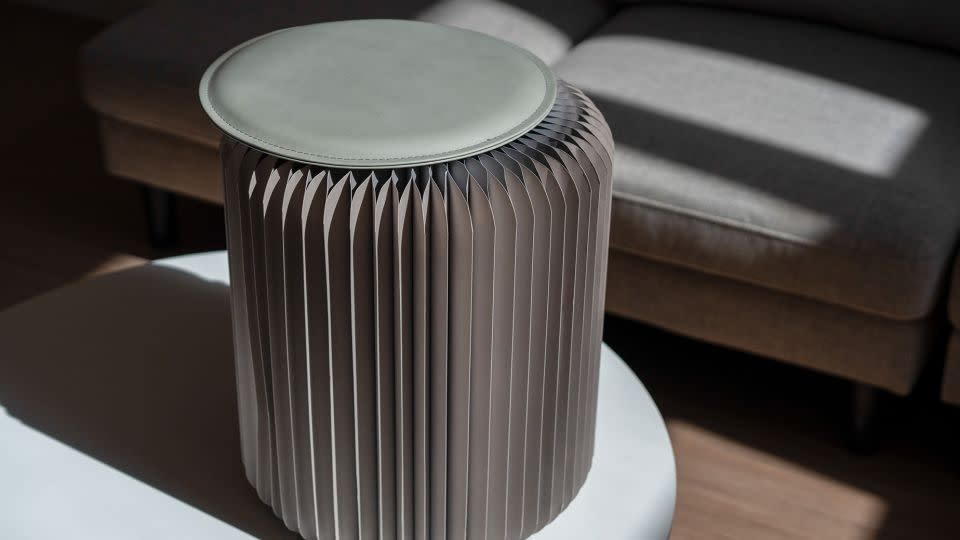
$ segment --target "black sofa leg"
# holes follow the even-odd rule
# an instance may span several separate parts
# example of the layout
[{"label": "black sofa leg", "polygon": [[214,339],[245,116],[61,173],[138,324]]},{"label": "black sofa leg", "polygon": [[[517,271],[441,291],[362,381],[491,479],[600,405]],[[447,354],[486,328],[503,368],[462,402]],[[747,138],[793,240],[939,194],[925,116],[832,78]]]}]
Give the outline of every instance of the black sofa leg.
[{"label": "black sofa leg", "polygon": [[880,408],[884,397],[884,391],[872,386],[860,383],[852,383],[851,400],[850,432],[849,434],[851,447],[856,452],[862,454],[871,454],[876,450],[877,444]]},{"label": "black sofa leg", "polygon": [[175,211],[176,197],[171,193],[154,187],[144,187],[144,195],[149,241],[152,247],[159,249],[169,248],[175,245],[178,231],[176,226]]}]

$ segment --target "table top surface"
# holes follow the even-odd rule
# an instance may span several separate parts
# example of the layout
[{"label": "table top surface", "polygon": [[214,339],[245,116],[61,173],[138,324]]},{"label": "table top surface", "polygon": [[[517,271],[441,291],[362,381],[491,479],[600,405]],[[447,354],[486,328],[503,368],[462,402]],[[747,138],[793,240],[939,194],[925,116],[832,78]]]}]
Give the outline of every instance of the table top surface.
[{"label": "table top surface", "polygon": [[556,98],[556,80],[551,70],[535,55],[515,45],[478,32],[419,21],[383,20],[353,20],[314,24],[280,30],[239,45],[213,62],[200,83],[200,100],[207,114],[222,131],[249,145],[278,156],[300,162],[349,168],[392,168],[437,163],[474,155],[507,143],[533,128],[547,115]]},{"label": "table top surface", "polygon": [[[240,461],[225,252],[216,252],[170,259],[69,285],[0,313],[0,461],[0,538],[41,539],[297,538],[260,501],[246,481]],[[667,539],[673,516],[676,487],[674,456],[664,423],[648,392],[623,361],[604,345],[602,352],[596,450],[590,475],[579,494],[557,519],[532,537],[538,540],[598,538],[611,539]]]}]

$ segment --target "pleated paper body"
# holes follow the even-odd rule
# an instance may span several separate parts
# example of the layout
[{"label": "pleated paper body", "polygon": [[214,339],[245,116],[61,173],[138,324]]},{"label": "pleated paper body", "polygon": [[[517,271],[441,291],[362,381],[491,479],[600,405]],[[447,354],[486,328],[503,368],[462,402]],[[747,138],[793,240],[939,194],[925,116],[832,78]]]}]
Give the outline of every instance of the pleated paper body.
[{"label": "pleated paper body", "polygon": [[273,157],[228,138],[222,143],[242,454],[248,480],[288,527],[311,539],[514,539],[527,537],[556,517],[576,495],[590,468],[593,448],[611,194],[612,135],[598,111],[582,93],[562,83],[553,111],[532,131],[500,148],[459,161],[406,169],[342,170],[303,165]]}]

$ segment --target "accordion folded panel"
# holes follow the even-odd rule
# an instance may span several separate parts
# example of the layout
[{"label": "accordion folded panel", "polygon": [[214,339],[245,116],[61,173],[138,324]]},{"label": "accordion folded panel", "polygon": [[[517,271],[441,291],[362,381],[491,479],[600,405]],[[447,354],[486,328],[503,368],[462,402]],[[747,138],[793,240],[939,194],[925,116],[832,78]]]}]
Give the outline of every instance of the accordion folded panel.
[{"label": "accordion folded panel", "polygon": [[593,452],[611,198],[612,136],[599,111],[580,90],[552,78],[546,107],[533,124],[482,151],[428,163],[367,167],[323,163],[256,145],[226,129],[221,143],[243,464],[250,483],[287,527],[310,539],[516,539],[528,537],[554,519],[577,494],[590,469]]}]

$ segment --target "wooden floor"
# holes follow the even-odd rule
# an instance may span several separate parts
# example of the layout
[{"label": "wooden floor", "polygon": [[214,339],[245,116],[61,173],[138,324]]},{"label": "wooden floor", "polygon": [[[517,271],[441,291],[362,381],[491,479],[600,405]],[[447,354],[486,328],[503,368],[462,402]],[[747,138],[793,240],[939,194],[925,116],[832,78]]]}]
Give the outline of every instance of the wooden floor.
[{"label": "wooden floor", "polygon": [[[661,408],[675,447],[679,490],[673,540],[730,539],[810,539],[869,540],[960,539],[960,413],[937,400],[938,363],[931,366],[913,397],[891,401],[880,451],[870,458],[853,455],[842,446],[840,432],[847,388],[840,380],[688,340],[620,319],[607,318],[606,339],[638,373]],[[0,86],[0,116],[6,124],[0,134],[4,156],[0,195],[0,309],[65,283],[169,254],[152,251],[143,239],[142,195],[135,185],[104,174],[98,154],[94,117],[82,105],[75,73],[78,48],[100,28],[98,24],[0,3],[0,62],[5,67],[4,84]],[[178,209],[184,235],[178,251],[199,251],[223,246],[222,217],[218,208],[186,201]]]},{"label": "wooden floor", "polygon": [[960,413],[937,400],[939,366],[931,366],[911,398],[887,400],[879,451],[874,456],[856,456],[843,446],[844,412],[849,384],[809,371],[693,341],[635,323],[608,316],[604,339],[627,360],[652,394],[667,422],[677,459],[678,499],[672,539],[825,539],[861,540],[960,539]]}]

